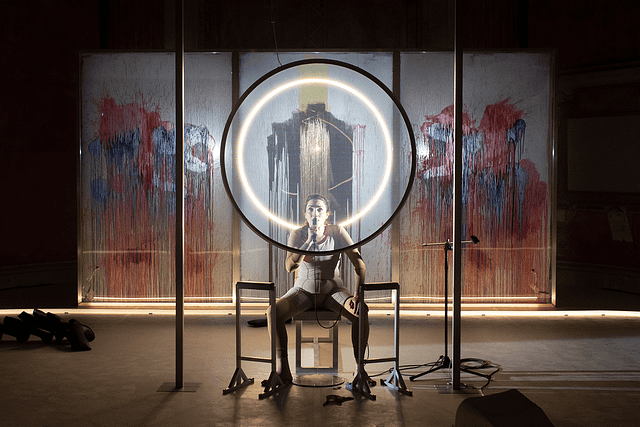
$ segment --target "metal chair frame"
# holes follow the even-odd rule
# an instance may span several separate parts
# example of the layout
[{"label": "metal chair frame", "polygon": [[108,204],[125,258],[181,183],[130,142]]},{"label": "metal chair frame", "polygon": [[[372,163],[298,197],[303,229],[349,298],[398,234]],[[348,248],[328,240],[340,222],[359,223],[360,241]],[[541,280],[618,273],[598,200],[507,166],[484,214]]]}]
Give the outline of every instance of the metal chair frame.
[{"label": "metal chair frame", "polygon": [[[242,355],[241,342],[241,328],[240,324],[241,310],[241,300],[242,290],[249,289],[267,291],[269,294],[269,307],[275,307],[275,286],[273,282],[260,282],[240,281],[236,283],[236,368],[228,387],[223,390],[223,395],[231,393],[254,383],[254,378],[248,378],[245,374],[242,368],[242,361],[247,361],[271,364],[271,372],[268,380],[263,382],[264,392],[259,394],[259,399],[264,399],[290,386],[290,383],[284,383],[277,372],[276,361],[276,335],[275,328],[271,328],[270,340],[271,342],[271,358],[262,358]],[[271,309],[271,322],[275,325],[275,309]]]},{"label": "metal chair frame", "polygon": [[399,286],[397,282],[382,282],[378,283],[373,283],[361,284],[359,288],[359,312],[362,313],[364,308],[365,292],[379,290],[390,290],[395,291],[394,324],[394,357],[371,359],[364,359],[364,344],[362,339],[364,332],[364,327],[363,322],[359,322],[359,334],[358,371],[353,381],[346,385],[347,390],[357,392],[370,399],[375,401],[376,396],[372,394],[369,382],[370,378],[364,369],[367,364],[389,362],[394,362],[394,366],[387,380],[380,380],[381,385],[391,388],[407,395],[412,396],[412,391],[408,390],[400,373],[399,368]]}]

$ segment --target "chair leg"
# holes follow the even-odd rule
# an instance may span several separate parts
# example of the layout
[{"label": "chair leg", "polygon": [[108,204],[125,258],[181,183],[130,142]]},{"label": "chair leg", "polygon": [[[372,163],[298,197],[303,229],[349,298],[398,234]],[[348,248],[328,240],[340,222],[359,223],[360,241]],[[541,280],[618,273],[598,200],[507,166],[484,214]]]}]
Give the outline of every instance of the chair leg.
[{"label": "chair leg", "polygon": [[295,373],[299,372],[301,369],[301,358],[302,354],[301,350],[302,338],[302,320],[296,320],[296,362]]},{"label": "chair leg", "polygon": [[260,400],[268,397],[285,389],[291,385],[292,382],[284,383],[277,372],[272,371],[268,380],[262,382],[263,387],[264,385],[264,392],[258,395]]},{"label": "chair leg", "polygon": [[331,329],[330,334],[332,342],[333,350],[333,359],[332,368],[338,373],[339,367],[339,333],[338,329],[339,325],[336,325]]},{"label": "chair leg", "polygon": [[247,386],[254,383],[254,378],[248,378],[243,371],[242,368],[237,368],[229,384],[228,388],[223,390],[223,395],[225,395]]}]

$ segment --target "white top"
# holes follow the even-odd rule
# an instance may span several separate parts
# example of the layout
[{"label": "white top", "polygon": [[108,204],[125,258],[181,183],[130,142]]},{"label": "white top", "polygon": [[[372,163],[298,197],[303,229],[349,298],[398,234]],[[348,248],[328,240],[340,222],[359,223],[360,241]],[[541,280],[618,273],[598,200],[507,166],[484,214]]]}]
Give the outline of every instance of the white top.
[{"label": "white top", "polygon": [[[294,285],[301,287],[306,291],[310,293],[328,293],[337,287],[342,287],[342,281],[339,275],[339,268],[340,254],[332,254],[334,255],[306,256],[305,255],[298,269],[298,277]],[[333,250],[335,246],[335,242],[332,236],[325,235],[323,239],[310,248],[310,251],[329,251]]]}]

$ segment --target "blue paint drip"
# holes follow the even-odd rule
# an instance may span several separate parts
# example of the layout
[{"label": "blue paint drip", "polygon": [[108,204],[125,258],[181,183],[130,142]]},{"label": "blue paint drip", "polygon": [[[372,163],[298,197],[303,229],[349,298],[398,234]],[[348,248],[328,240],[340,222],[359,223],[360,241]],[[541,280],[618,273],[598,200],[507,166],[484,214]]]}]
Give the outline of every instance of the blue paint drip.
[{"label": "blue paint drip", "polygon": [[141,137],[139,128],[128,132],[124,132],[114,137],[106,151],[107,156],[110,161],[116,164],[119,168],[122,167],[125,157],[133,159],[137,156],[138,149]]},{"label": "blue paint drip", "polygon": [[450,137],[452,137],[453,131],[442,124],[438,123],[435,123],[428,128],[428,134],[433,140],[434,145],[434,149],[439,153],[445,153],[447,143]]},{"label": "blue paint drip", "polygon": [[517,192],[518,202],[518,215],[519,223],[523,225],[522,218],[523,211],[524,205],[524,194],[529,181],[529,177],[528,173],[525,169],[520,167],[520,165],[516,165],[514,172]]},{"label": "blue paint drip", "polygon": [[101,203],[105,203],[107,200],[107,183],[102,179],[97,178],[91,181],[90,186],[91,194],[94,200]]},{"label": "blue paint drip", "polygon": [[490,209],[494,210],[497,217],[502,221],[504,204],[504,182],[502,179],[496,178],[492,171],[484,170],[481,174],[479,181],[482,187],[486,189]]},{"label": "blue paint drip", "polygon": [[88,148],[88,152],[93,155],[93,156],[98,157],[102,155],[102,144],[100,139],[99,138],[89,143]]},{"label": "blue paint drip", "polygon": [[154,129],[152,134],[154,145],[154,154],[157,158],[159,155],[175,155],[176,144],[175,129],[168,131],[162,126],[161,126]]},{"label": "blue paint drip", "polygon": [[473,131],[471,134],[463,135],[463,151],[465,154],[465,159],[473,156],[481,150],[484,145],[484,134]]},{"label": "blue paint drip", "polygon": [[[153,180],[155,186],[162,189],[167,192],[176,192],[175,181],[175,177],[176,169],[175,164],[176,134],[175,129],[168,131],[162,126],[153,130],[154,154],[154,173]],[[162,182],[162,171],[164,171],[165,180]]]},{"label": "blue paint drip", "polygon": [[519,159],[521,160],[524,149],[524,143],[526,127],[526,122],[522,119],[518,119],[514,124],[514,126],[508,130],[506,134],[506,143],[513,142]]}]

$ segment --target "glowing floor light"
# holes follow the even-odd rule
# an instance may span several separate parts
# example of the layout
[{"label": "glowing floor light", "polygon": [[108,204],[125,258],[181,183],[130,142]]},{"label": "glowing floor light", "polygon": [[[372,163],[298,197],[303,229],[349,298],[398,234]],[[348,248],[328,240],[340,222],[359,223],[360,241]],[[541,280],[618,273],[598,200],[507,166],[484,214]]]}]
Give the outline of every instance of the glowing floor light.
[{"label": "glowing floor light", "polygon": [[282,226],[295,230],[299,225],[288,222],[276,216],[264,207],[251,188],[245,173],[244,164],[244,150],[245,140],[249,129],[255,117],[270,99],[292,87],[313,84],[325,84],[339,88],[355,96],[366,105],[376,118],[382,130],[386,146],[386,164],[385,171],[378,190],[366,206],[358,213],[340,224],[342,226],[346,226],[362,218],[367,212],[373,208],[382,195],[388,183],[391,174],[392,160],[392,143],[389,130],[380,112],[370,100],[354,88],[342,82],[324,78],[305,78],[285,83],[269,92],[260,99],[251,110],[242,126],[238,141],[237,162],[239,176],[242,184],[247,194],[256,207],[267,217]]}]

